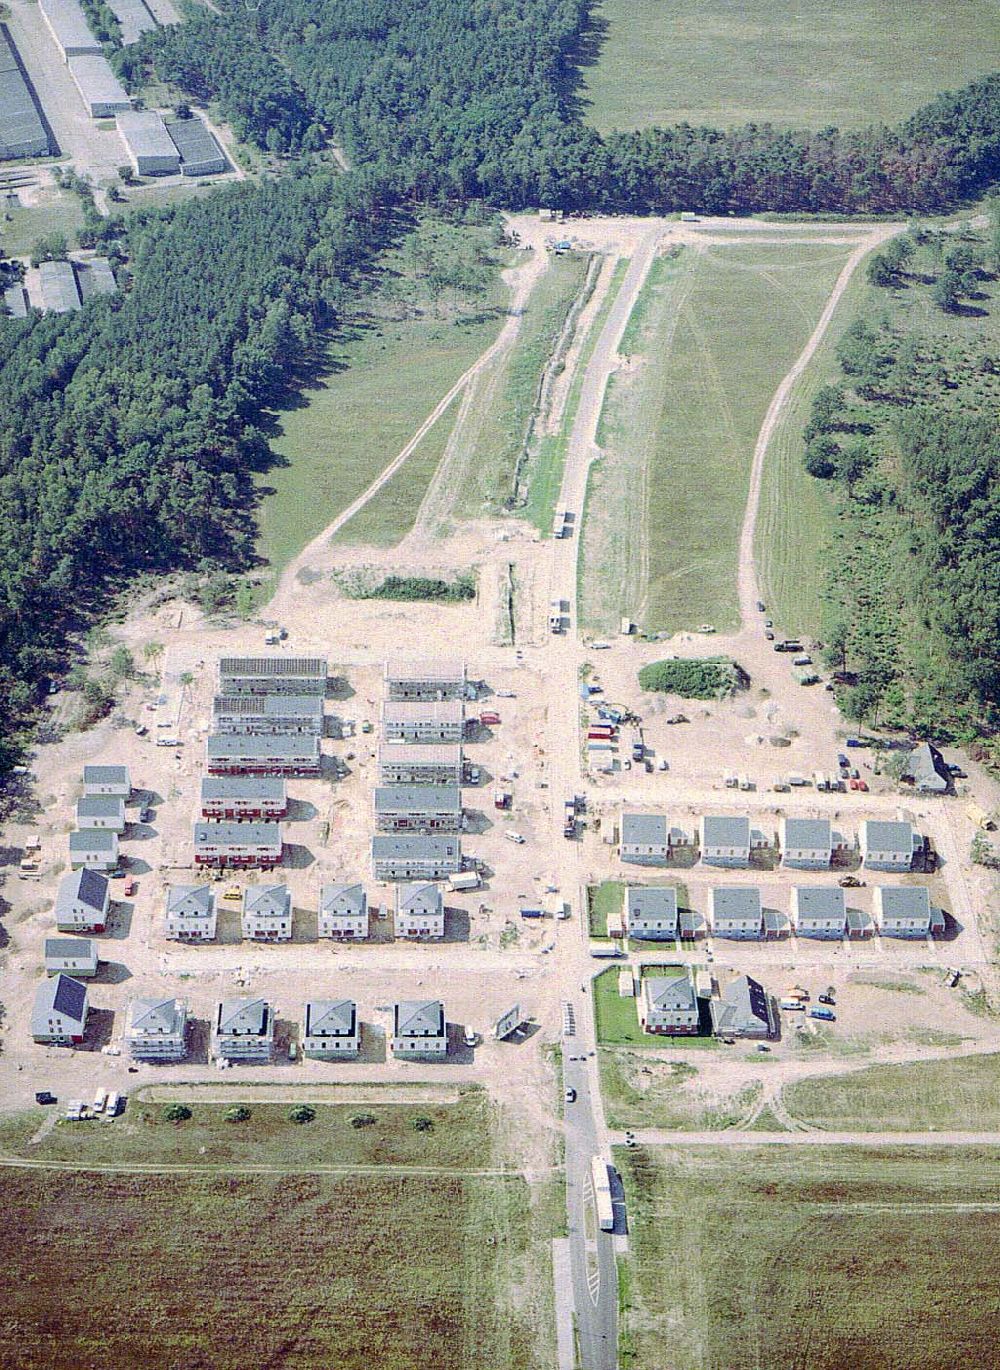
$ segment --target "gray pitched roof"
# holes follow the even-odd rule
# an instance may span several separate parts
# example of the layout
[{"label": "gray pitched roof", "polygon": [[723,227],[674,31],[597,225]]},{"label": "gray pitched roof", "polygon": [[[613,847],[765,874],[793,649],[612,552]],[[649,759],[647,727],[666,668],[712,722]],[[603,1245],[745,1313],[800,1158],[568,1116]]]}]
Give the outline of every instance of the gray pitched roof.
[{"label": "gray pitched roof", "polygon": [[267,1034],[270,1021],[270,1010],[268,1002],[261,998],[237,998],[221,1001],[218,1007],[216,1018],[216,1029],[222,1033],[238,1033],[242,1035],[253,1034],[263,1036]]},{"label": "gray pitched roof", "polygon": [[901,775],[902,779],[911,781],[920,790],[939,793],[947,790],[951,782],[940,752],[930,744],[925,742],[917,746],[910,752]]},{"label": "gray pitched roof", "polygon": [[166,998],[149,998],[136,998],[131,1005],[129,1031],[135,1033],[167,1034],[182,1031],[185,1023],[186,1013],[179,1001],[172,997]]},{"label": "gray pitched roof", "polygon": [[197,885],[172,885],[168,888],[166,905],[168,914],[197,917],[207,917],[211,913],[214,897],[212,889],[206,883]]},{"label": "gray pitched roof", "polygon": [[720,999],[711,1001],[711,1010],[715,1031],[720,1034],[731,1032],[735,1033],[761,1026],[770,1029],[770,1017],[768,1011],[768,996],[760,983],[746,975],[741,975],[729,983],[722,992]]},{"label": "gray pitched roof", "polygon": [[326,1000],[307,1001],[305,1008],[305,1036],[319,1035],[350,1036],[356,1032],[356,1006],[353,1000],[343,999],[338,1001]]},{"label": "gray pitched roof", "polygon": [[913,825],[908,821],[866,820],[864,827],[868,849],[883,852],[903,852],[913,854]]},{"label": "gray pitched roof", "polygon": [[119,796],[96,794],[98,795],[84,795],[77,802],[77,817],[89,817],[116,818],[124,815],[124,799]]},{"label": "gray pitched roof", "polygon": [[626,913],[629,918],[637,917],[648,919],[669,919],[677,917],[677,891],[675,886],[631,886],[626,889]]},{"label": "gray pitched roof", "polygon": [[116,835],[112,830],[98,829],[75,830],[69,834],[69,849],[71,853],[94,851],[109,854],[115,849],[116,841]]},{"label": "gray pitched roof", "polygon": [[880,900],[883,919],[891,919],[921,917],[930,916],[930,900],[929,889],[925,886],[881,886],[880,891]]},{"label": "gray pitched roof", "polygon": [[665,815],[637,813],[623,813],[621,817],[621,845],[667,846],[667,821]]},{"label": "gray pitched roof", "polygon": [[313,735],[298,735],[270,734],[266,735],[211,733],[206,740],[206,754],[209,761],[220,758],[275,760],[313,759],[320,754],[319,738]]},{"label": "gray pitched roof", "polygon": [[103,911],[109,884],[107,877],[97,872],[85,868],[65,875],[60,882],[55,902],[55,910],[57,917],[61,912],[68,911],[74,903],[80,903],[98,912]]},{"label": "gray pitched roof", "polygon": [[378,834],[372,840],[373,856],[377,858],[396,857],[406,857],[435,858],[456,856],[460,854],[460,843],[458,837],[402,835],[398,834]]},{"label": "gray pitched roof", "polygon": [[360,915],[365,912],[367,905],[367,897],[363,886],[359,883],[325,884],[320,889],[320,912],[347,915]]},{"label": "gray pitched roof", "polygon": [[726,887],[713,887],[711,893],[713,917],[716,923],[728,921],[739,921],[761,917],[761,898],[759,889],[755,886],[728,886]]},{"label": "gray pitched roof", "polygon": [[668,977],[646,976],[643,980],[643,991],[650,1008],[660,1012],[681,1012],[697,1010],[697,999],[695,987],[689,975],[685,974],[680,976]]},{"label": "gray pitched roof", "polygon": [[707,815],[702,819],[703,841],[706,847],[749,847],[750,839],[750,822],[747,816],[731,816]]},{"label": "gray pitched roof", "polygon": [[219,659],[219,677],[244,677],[257,679],[298,677],[313,679],[327,679],[327,660],[316,658],[305,658],[272,655],[257,657],[226,657]]},{"label": "gray pitched roof", "polygon": [[201,780],[201,796],[203,800],[232,798],[281,800],[285,797],[286,781],[279,777],[235,776],[203,776]]},{"label": "gray pitched roof", "polygon": [[443,813],[457,815],[461,813],[462,808],[460,788],[453,785],[390,785],[376,787],[374,794],[375,814],[400,814]]},{"label": "gray pitched roof", "polygon": [[444,1007],[441,1001],[398,1001],[394,1007],[395,1035],[417,1034],[422,1035],[429,1032],[435,1035],[443,1034],[445,1025],[444,1018]]},{"label": "gray pitched roof", "polygon": [[245,891],[243,909],[245,914],[255,917],[286,917],[291,910],[291,897],[287,886],[283,884],[263,884],[248,887]]},{"label": "gray pitched roof", "polygon": [[278,822],[214,822],[202,820],[194,824],[194,841],[196,846],[213,846],[233,844],[239,846],[281,846],[281,828]]},{"label": "gray pitched roof", "polygon": [[60,974],[41,983],[36,994],[33,1021],[37,1017],[45,1018],[51,1013],[57,1013],[82,1026],[85,1018],[87,997],[87,987],[66,974]]},{"label": "gray pitched roof", "polygon": [[809,849],[825,849],[832,846],[831,825],[829,820],[820,818],[786,818],[784,823],[785,843],[786,848]]},{"label": "gray pitched roof", "polygon": [[411,916],[426,913],[436,915],[442,911],[443,899],[440,889],[436,885],[417,882],[400,884],[397,888],[397,911]]},{"label": "gray pitched roof", "polygon": [[44,957],[46,961],[62,959],[90,959],[96,956],[96,944],[89,939],[52,937],[44,940]]},{"label": "gray pitched roof", "polygon": [[844,890],[836,886],[798,886],[796,890],[797,907],[799,922],[837,918],[846,923],[846,902]]},{"label": "gray pitched roof", "polygon": [[83,778],[84,784],[126,784],[129,780],[128,766],[114,764],[106,765],[88,764],[83,767]]}]

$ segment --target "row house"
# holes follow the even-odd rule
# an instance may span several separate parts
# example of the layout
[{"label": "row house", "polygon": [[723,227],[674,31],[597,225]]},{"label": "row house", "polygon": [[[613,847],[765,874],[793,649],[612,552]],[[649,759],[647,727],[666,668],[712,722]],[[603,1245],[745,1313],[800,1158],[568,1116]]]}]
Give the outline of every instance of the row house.
[{"label": "row house", "polygon": [[372,865],[375,878],[388,881],[440,879],[459,872],[462,867],[461,845],[459,839],[445,836],[417,836],[378,834],[372,840]]},{"label": "row house", "polygon": [[452,785],[391,785],[377,787],[374,794],[375,826],[377,832],[425,831],[458,832],[463,828],[463,811],[460,788]]},{"label": "row house", "polygon": [[312,658],[273,655],[257,657],[227,657],[219,661],[219,696],[250,695],[270,696],[278,694],[326,697],[328,675],[327,660]]},{"label": "row house", "polygon": [[321,767],[320,739],[314,736],[302,735],[256,735],[215,733],[208,736],[206,744],[207,769],[210,775],[307,776],[319,776]]},{"label": "row house", "polygon": [[209,820],[250,821],[276,821],[285,817],[288,810],[286,783],[283,778],[271,776],[207,776],[202,778],[200,789],[200,810],[202,818]]},{"label": "row house", "polygon": [[324,704],[322,695],[289,695],[285,694],[255,695],[216,695],[213,706],[213,730],[219,733],[234,735],[307,735],[322,737],[324,730]]},{"label": "row house", "polygon": [[378,756],[378,781],[381,786],[410,785],[460,786],[464,780],[462,746],[450,744],[423,744],[389,743],[380,746]]},{"label": "row house", "polygon": [[280,864],[282,857],[282,841],[280,824],[274,823],[241,823],[227,822],[211,823],[199,822],[194,825],[194,860],[197,867],[257,867],[268,869]]},{"label": "row house", "polygon": [[386,662],[383,673],[384,695],[388,701],[428,700],[463,700],[469,696],[466,668],[464,662],[444,660],[428,660],[393,664]]},{"label": "row house", "polygon": [[465,710],[461,699],[385,701],[382,707],[382,736],[385,741],[424,744],[447,743],[461,743],[465,735]]}]

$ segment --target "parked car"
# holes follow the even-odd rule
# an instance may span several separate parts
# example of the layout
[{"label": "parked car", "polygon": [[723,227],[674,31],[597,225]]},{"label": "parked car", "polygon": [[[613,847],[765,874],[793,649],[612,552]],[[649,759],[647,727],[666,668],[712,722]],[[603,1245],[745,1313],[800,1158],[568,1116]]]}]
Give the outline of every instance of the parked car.
[{"label": "parked car", "polygon": [[57,1102],[56,1096],[46,1089],[35,1093],[35,1103],[41,1105],[51,1105]]},{"label": "parked car", "polygon": [[577,1092],[574,1088],[570,1087],[565,1089],[564,1094],[564,1099],[567,1104],[571,1104],[575,1102],[577,1097]]},{"label": "parked car", "polygon": [[775,636],[773,630],[766,630],[764,634],[766,640],[773,642]]},{"label": "parked car", "polygon": [[505,834],[507,840],[519,845],[524,844],[526,840],[523,835],[512,830],[508,830]]},{"label": "parked car", "polygon": [[858,787],[859,791],[867,793],[869,788],[867,782],[863,779],[859,779],[858,783]]},{"label": "parked car", "polygon": [[764,602],[760,600],[758,600],[756,605],[757,611],[762,613],[766,611],[766,606]]},{"label": "parked car", "polygon": [[153,821],[154,814],[152,808],[146,806],[141,809],[139,817],[141,823],[147,824]]},{"label": "parked car", "polygon": [[860,782],[856,779],[852,778],[849,781],[849,787],[851,791],[858,791]]},{"label": "parked car", "polygon": [[135,895],[138,887],[138,883],[135,877],[130,876],[126,880],[125,884],[123,888],[123,893],[125,897],[131,897]]},{"label": "parked car", "polygon": [[857,877],[849,874],[841,877],[838,883],[842,888],[858,888],[864,885],[864,882]]}]

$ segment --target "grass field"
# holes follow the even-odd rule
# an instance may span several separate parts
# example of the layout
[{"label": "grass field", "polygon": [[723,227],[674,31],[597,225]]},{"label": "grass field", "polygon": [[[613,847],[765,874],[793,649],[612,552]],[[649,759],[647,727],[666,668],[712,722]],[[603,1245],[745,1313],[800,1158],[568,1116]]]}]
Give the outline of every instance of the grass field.
[{"label": "grass field", "polygon": [[954,1149],[775,1148],[681,1150],[616,1151],[625,1186],[630,1232],[626,1309],[621,1364],[633,1370],[755,1370],[769,1365],[823,1370],[928,1370],[995,1364],[995,1328],[1000,1309],[995,1273],[1000,1254],[1000,1194],[995,1151]]},{"label": "grass field", "polygon": [[1000,1054],[893,1065],[880,1065],[846,1075],[814,1078],[795,1083],[783,1091],[783,1101],[792,1116],[822,1128],[858,1131],[929,1130],[1000,1130]]},{"label": "grass field", "polygon": [[[110,1124],[59,1124],[29,1151],[33,1159],[86,1164],[168,1164],[197,1162],[204,1165],[277,1164],[292,1167],[321,1163],[331,1165],[402,1165],[486,1168],[490,1166],[491,1107],[484,1093],[474,1089],[452,1104],[317,1103],[315,1120],[300,1126],[288,1120],[289,1104],[250,1104],[251,1118],[243,1123],[227,1122],[224,1105],[192,1104],[192,1119],[176,1124],[164,1121],[164,1105],[133,1100],[122,1117]],[[350,1119],[361,1114],[371,1115],[373,1122],[357,1129]],[[429,1118],[431,1127],[421,1131],[413,1126],[415,1118]],[[6,1149],[24,1154],[23,1145]]]},{"label": "grass field", "polygon": [[751,120],[820,128],[833,124],[848,127],[903,118],[941,90],[959,86],[1000,66],[1000,32],[991,0],[954,0],[946,6],[929,5],[923,0],[896,0],[890,5],[872,5],[860,0],[839,0],[834,6],[821,0],[675,0],[602,0],[598,16],[609,26],[598,63],[586,75],[591,120],[601,131],[688,122],[725,127]]},{"label": "grass field", "polygon": [[243,1370],[245,1366],[401,1370],[431,1363],[440,1370],[485,1366],[516,1370],[553,1364],[547,1329],[537,1342],[537,1324],[547,1318],[548,1244],[535,1232],[529,1188],[521,1178],[276,1176],[121,1176],[5,1171],[5,1315],[0,1321],[0,1362],[9,1370],[39,1370],[72,1365],[140,1366],[157,1370]]},{"label": "grass field", "polygon": [[[618,1048],[600,1047],[599,1066],[602,1096],[608,1125],[615,1128],[664,1128],[680,1130],[719,1130],[738,1126],[747,1115],[759,1096],[760,1082],[749,1081],[737,1091],[724,1097],[708,1096],[698,1085],[698,1070],[687,1062],[663,1060],[649,1055]],[[675,1043],[684,1048],[709,1039],[678,1038]],[[648,1044],[661,1047],[670,1044],[661,1039],[646,1039]]]},{"label": "grass field", "polygon": [[807,340],[848,254],[846,247],[818,244],[735,244],[658,260],[638,301],[626,336],[634,349],[628,365],[611,379],[598,436],[607,454],[592,470],[583,535],[581,617],[593,631],[610,632],[625,613],[648,631],[689,629],[707,620],[723,631],[737,624],[736,564],[754,442],[773,392]]},{"label": "grass field", "polygon": [[5,209],[0,214],[0,255],[14,256],[28,253],[38,239],[56,233],[64,234],[70,248],[76,247],[75,232],[84,223],[80,198],[70,192],[51,189],[41,192],[44,201],[36,206]]}]

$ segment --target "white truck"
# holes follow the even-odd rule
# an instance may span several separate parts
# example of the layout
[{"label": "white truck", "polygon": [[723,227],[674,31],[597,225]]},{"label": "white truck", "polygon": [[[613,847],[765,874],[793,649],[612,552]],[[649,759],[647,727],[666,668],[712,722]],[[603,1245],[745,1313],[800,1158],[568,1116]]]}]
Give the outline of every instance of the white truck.
[{"label": "white truck", "polygon": [[479,873],[475,871],[467,871],[453,874],[448,878],[448,889],[453,892],[474,890],[480,888],[481,880]]}]

